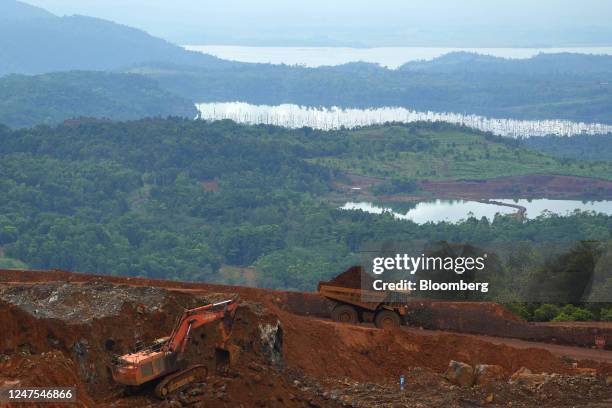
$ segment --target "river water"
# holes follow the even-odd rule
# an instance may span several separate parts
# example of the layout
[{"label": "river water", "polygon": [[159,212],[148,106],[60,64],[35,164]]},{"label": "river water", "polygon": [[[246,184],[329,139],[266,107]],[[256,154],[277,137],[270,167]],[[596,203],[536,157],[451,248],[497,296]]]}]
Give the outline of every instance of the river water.
[{"label": "river water", "polygon": [[[340,208],[346,210],[361,210],[369,213],[378,214],[385,212],[391,213],[398,219],[410,220],[418,224],[444,222],[456,223],[473,216],[480,220],[483,216],[492,221],[497,213],[502,214],[511,214],[516,212],[516,208],[472,201],[440,200],[425,202],[420,202],[413,208],[405,212],[396,212],[392,208],[382,206],[369,202],[348,202]],[[585,202],[577,200],[523,199],[516,200],[502,199],[496,199],[495,201],[521,206],[527,209],[526,218],[534,218],[546,211],[563,216],[568,215],[575,210],[588,211],[612,215],[612,201],[593,201]]]}]

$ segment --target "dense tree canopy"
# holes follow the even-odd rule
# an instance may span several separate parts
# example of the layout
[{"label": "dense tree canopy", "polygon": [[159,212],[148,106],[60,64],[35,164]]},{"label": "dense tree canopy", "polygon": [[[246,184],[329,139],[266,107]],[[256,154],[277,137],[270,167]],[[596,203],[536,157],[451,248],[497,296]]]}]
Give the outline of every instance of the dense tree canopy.
[{"label": "dense tree canopy", "polygon": [[455,53],[427,62],[412,62],[394,71],[374,64],[354,63],[339,66],[312,68],[294,66],[263,64],[235,64],[221,69],[214,67],[205,68],[172,64],[154,64],[135,68],[130,70],[157,79],[164,88],[196,102],[241,101],[257,104],[275,104],[290,103],[308,106],[332,106],[366,108],[386,106],[398,106],[421,111],[451,112],[481,115],[491,117],[537,120],[548,119],[564,119],[576,121],[612,123],[612,88],[608,84],[612,69],[612,56],[599,56],[572,54],[540,55],[525,61],[490,57],[475,54]]},{"label": "dense tree canopy", "polygon": [[84,117],[102,119],[124,120],[158,116],[176,116],[194,118],[197,111],[191,102],[162,89],[155,81],[142,76],[116,73],[74,71],[33,76],[17,75],[10,75],[0,78],[0,123],[13,127],[33,126],[39,124],[56,124],[68,119]]},{"label": "dense tree canopy", "polygon": [[[269,287],[312,290],[320,279],[331,277],[359,260],[358,250],[367,242],[387,240],[407,241],[417,239],[442,240],[452,242],[545,241],[553,237],[564,240],[590,239],[604,241],[611,239],[612,217],[579,213],[568,217],[544,216],[522,223],[510,218],[499,218],[492,222],[472,218],[461,224],[416,224],[389,216],[339,210],[327,200],[332,180],[342,176],[337,169],[327,167],[321,157],[347,157],[364,153],[379,154],[376,145],[361,139],[363,132],[388,132],[395,127],[379,127],[361,131],[318,132],[311,129],[288,130],[269,126],[242,126],[229,121],[210,123],[176,119],[156,119],[131,122],[97,122],[17,130],[0,127],[0,244],[7,259],[25,263],[32,268],[61,268],[79,271],[189,280],[226,281],[222,265],[257,268],[256,284]],[[439,143],[424,135],[439,132],[469,133],[466,129],[417,124],[398,128],[400,150],[421,149],[425,155]],[[487,141],[493,153],[523,148],[475,133],[470,136]]]},{"label": "dense tree canopy", "polygon": [[524,145],[531,149],[553,156],[571,159],[598,161],[612,161],[612,150],[610,146],[612,142],[612,133],[605,135],[583,135],[572,137],[558,137],[552,136],[544,137],[528,138],[523,140]]}]

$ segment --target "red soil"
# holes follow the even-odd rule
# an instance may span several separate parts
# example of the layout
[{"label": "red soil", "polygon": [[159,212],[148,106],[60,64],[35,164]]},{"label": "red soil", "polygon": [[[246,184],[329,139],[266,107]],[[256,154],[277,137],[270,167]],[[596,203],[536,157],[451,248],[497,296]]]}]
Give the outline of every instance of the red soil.
[{"label": "red soil", "polygon": [[280,313],[286,337],[285,356],[287,363],[315,377],[349,377],[359,381],[387,381],[396,379],[410,367],[425,367],[441,373],[445,371],[450,360],[462,361],[471,364],[493,364],[502,366],[509,375],[523,366],[535,372],[547,372],[568,373],[572,372],[572,368],[547,351],[539,349],[526,349],[520,350],[503,345],[496,345],[475,339],[451,334],[424,335],[397,330],[393,331],[384,331],[374,328],[340,324]]},{"label": "red soil", "polygon": [[[211,377],[209,386],[224,389],[222,398],[209,393],[203,401],[211,406],[254,406],[253,401],[258,401],[259,406],[304,407],[312,403],[322,406],[338,406],[335,402],[322,400],[316,395],[293,384],[289,373],[298,372],[319,380],[348,377],[357,381],[392,382],[412,367],[420,367],[442,374],[451,359],[473,364],[494,364],[503,367],[507,375],[524,366],[535,372],[575,373],[576,368],[542,347],[520,348],[467,336],[448,333],[421,333],[417,330],[382,331],[370,327],[347,325],[296,315],[296,311],[313,316],[324,316],[327,303],[315,294],[273,291],[251,288],[114,277],[101,277],[63,272],[0,271],[0,294],[5,301],[0,301],[0,327],[4,328],[0,342],[0,353],[9,356],[0,362],[0,383],[17,379],[28,385],[49,384],[78,386],[83,406],[91,406],[91,399],[105,407],[111,401],[119,406],[145,406],[154,402],[148,397],[121,398],[122,387],[113,383],[108,367],[110,356],[128,352],[138,339],[146,343],[169,333],[175,318],[184,307],[202,302],[201,297],[214,298],[237,292],[243,301],[235,320],[230,343],[225,345],[236,361],[229,376]],[[462,328],[466,330],[491,325],[499,330],[506,325],[526,325],[499,305],[489,304],[432,302],[421,306],[421,311],[430,312],[435,324]],[[216,327],[210,327],[194,333],[189,353],[190,360],[214,362],[214,347],[219,341]],[[59,300],[80,313],[53,317],[47,314],[60,309],[50,305],[50,293],[57,293],[60,287],[75,294]],[[277,326],[280,321],[279,343],[272,347],[264,339],[261,328]],[[95,300],[98,293],[101,298],[134,299],[124,304],[120,310]],[[594,367],[601,373],[612,373],[610,364],[578,362],[580,367]]]}]

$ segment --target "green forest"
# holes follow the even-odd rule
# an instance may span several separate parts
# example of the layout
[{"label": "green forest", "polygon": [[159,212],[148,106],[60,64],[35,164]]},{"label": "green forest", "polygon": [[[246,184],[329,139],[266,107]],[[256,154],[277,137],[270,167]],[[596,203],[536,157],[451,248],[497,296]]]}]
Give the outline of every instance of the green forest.
[{"label": "green forest", "polygon": [[296,66],[264,64],[238,64],[200,67],[173,63],[144,64],[127,70],[156,79],[162,87],[178,95],[196,102],[238,101],[272,105],[290,103],[307,106],[330,106],[365,108],[385,106],[398,106],[420,111],[450,112],[474,114],[490,117],[537,120],[548,119],[564,119],[576,121],[612,123],[612,89],[609,84],[612,67],[612,57],[574,54],[542,54],[526,60],[505,59],[466,53],[451,53],[428,62],[411,62],[395,70],[368,63],[351,63],[338,66],[311,68]]},{"label": "green forest", "polygon": [[13,127],[23,127],[44,124],[50,125],[60,123],[67,119],[83,117],[104,119],[125,120],[157,116],[177,116],[194,118],[197,113],[193,103],[164,90],[153,80],[137,75],[101,72],[72,71],[31,76],[21,75],[10,75],[0,78],[0,123]]},{"label": "green forest", "polygon": [[177,116],[193,118],[196,113],[194,104],[198,102],[240,101],[258,104],[272,104],[291,103],[314,107],[331,106],[364,108],[398,106],[421,111],[468,113],[491,117],[540,120],[545,119],[564,119],[576,121],[612,123],[611,109],[612,95],[608,80],[612,72],[612,57],[566,54],[542,55],[526,60],[511,60],[461,53],[450,54],[428,62],[413,62],[394,70],[367,63],[354,63],[331,67],[308,68],[297,66],[240,63],[219,60],[212,57],[184,52],[183,58],[160,57],[149,63],[127,63],[111,72],[89,71],[67,71],[30,76],[24,75],[6,75],[0,78],[0,122],[12,127],[60,123],[64,120],[82,117],[108,118],[114,120],[128,120],[154,116]]},{"label": "green forest", "polygon": [[580,135],[572,137],[558,137],[552,136],[527,138],[522,140],[523,144],[528,148],[553,156],[557,157],[581,160],[598,161],[612,161],[612,151],[610,148],[612,141],[612,133],[605,135]]},{"label": "green forest", "polygon": [[[245,126],[226,121],[211,123],[178,119],[153,119],[130,122],[96,122],[17,130],[1,127],[0,206],[0,241],[5,257],[3,262],[22,262],[31,268],[58,269],[170,279],[241,282],[237,274],[223,275],[224,266],[257,268],[257,285],[276,288],[312,290],[320,279],[329,278],[358,260],[358,250],[370,241],[424,239],[457,241],[538,241],[558,237],[570,241],[587,239],[609,241],[612,229],[612,217],[579,213],[569,217],[545,216],[522,223],[506,217],[492,221],[473,219],[458,225],[444,223],[419,225],[389,216],[339,210],[327,201],[332,179],[343,176],[337,169],[326,165],[328,158],[353,156],[357,162],[364,155],[390,154],[388,148],[400,153],[421,149],[425,157],[440,146],[422,135],[436,132],[466,134],[468,130],[447,125],[415,124],[396,127],[379,127],[358,131],[323,132],[310,129],[290,130],[267,126]],[[472,131],[470,143],[477,139],[489,145],[490,156],[479,159],[484,170],[499,160],[497,155],[522,153],[524,149]],[[379,145],[362,139],[362,132],[379,131],[386,135],[396,131],[401,137]],[[573,164],[564,167],[555,159],[531,153],[530,160],[541,158],[542,170],[558,165],[557,171],[581,169]],[[589,163],[605,177],[610,177],[609,167]]]},{"label": "green forest", "polygon": [[392,124],[326,133],[314,132],[306,138],[300,138],[309,154],[307,161],[344,172],[393,179],[416,180],[485,179],[504,176],[518,176],[537,173],[583,176],[612,179],[612,162],[598,161],[585,162],[566,158],[557,158],[526,148],[520,141],[443,123],[410,125]]}]

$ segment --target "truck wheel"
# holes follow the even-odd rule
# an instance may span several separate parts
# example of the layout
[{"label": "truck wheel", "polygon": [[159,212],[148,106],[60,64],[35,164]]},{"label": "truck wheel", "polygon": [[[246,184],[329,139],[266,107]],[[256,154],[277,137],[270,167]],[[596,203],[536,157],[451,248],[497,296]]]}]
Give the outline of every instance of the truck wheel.
[{"label": "truck wheel", "polygon": [[333,310],[331,314],[332,320],[339,322],[346,323],[358,323],[358,314],[354,307],[347,305],[337,305]]},{"label": "truck wheel", "polygon": [[397,313],[389,310],[384,309],[380,311],[376,314],[374,322],[375,322],[376,327],[383,329],[390,329],[394,328],[399,327],[401,322],[400,317]]}]

